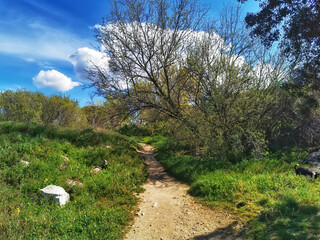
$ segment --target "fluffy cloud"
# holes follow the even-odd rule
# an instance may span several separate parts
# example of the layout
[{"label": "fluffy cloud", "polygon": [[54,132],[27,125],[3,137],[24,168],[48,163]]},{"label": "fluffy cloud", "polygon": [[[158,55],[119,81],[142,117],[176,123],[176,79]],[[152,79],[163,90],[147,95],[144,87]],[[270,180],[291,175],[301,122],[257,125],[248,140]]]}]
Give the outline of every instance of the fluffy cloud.
[{"label": "fluffy cloud", "polygon": [[109,71],[108,65],[109,57],[104,53],[96,50],[85,47],[84,48],[80,48],[73,54],[69,56],[69,61],[73,64],[74,68],[74,70],[79,80],[87,82],[88,80],[88,71],[96,69],[98,67],[100,71],[105,72]]},{"label": "fluffy cloud", "polygon": [[55,70],[49,70],[47,71],[41,70],[37,76],[33,78],[33,82],[37,88],[49,88],[60,91],[68,91],[72,89],[77,86],[81,85],[81,83],[77,82],[73,82],[72,79],[59,72]]}]

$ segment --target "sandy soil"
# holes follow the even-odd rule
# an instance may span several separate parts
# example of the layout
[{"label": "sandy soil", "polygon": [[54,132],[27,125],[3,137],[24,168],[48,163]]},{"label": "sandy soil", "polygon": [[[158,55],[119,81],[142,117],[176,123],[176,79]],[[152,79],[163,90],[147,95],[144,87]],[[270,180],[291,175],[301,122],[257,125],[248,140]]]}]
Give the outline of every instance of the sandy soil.
[{"label": "sandy soil", "polygon": [[196,202],[195,199],[187,194],[189,187],[180,183],[173,178],[167,175],[160,163],[156,161],[153,155],[153,148],[149,145],[141,144],[143,149],[141,153],[144,158],[148,168],[149,177],[147,182],[144,186],[145,192],[139,195],[140,201],[135,219],[125,238],[125,239],[130,240],[156,239],[160,240],[191,239],[199,240],[210,239],[244,239],[234,233],[242,226],[233,216],[223,211],[211,210]]}]

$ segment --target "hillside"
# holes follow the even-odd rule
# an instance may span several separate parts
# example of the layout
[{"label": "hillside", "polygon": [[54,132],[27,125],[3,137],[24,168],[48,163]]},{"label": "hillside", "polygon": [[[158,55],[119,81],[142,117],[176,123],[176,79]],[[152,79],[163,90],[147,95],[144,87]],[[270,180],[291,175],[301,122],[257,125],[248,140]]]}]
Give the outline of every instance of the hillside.
[{"label": "hillside", "polygon": [[[131,147],[132,143],[128,138],[116,133],[97,133],[91,130],[70,130],[58,127],[6,122],[0,122],[0,187],[1,191],[0,204],[0,239],[118,239],[122,237],[124,227],[132,218],[131,212],[137,200],[133,193],[141,191],[140,185],[146,180],[146,170],[144,165],[135,150]],[[41,197],[40,189],[52,184],[63,187],[70,195],[70,201],[62,207],[54,201]],[[92,170],[96,166],[104,167],[100,173],[93,173]],[[103,165],[106,159],[107,164]]]}]

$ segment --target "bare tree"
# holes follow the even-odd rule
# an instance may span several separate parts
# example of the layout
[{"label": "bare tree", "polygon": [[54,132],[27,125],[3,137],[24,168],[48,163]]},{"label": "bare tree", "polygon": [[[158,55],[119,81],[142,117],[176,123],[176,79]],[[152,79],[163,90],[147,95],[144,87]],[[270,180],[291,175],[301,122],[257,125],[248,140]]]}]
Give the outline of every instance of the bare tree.
[{"label": "bare tree", "polygon": [[249,37],[249,33],[240,20],[240,8],[228,8],[222,16],[218,25],[208,24],[205,8],[195,0],[133,0],[113,0],[110,16],[98,29],[98,38],[109,58],[109,71],[105,72],[98,68],[90,70],[93,85],[99,89],[102,93],[117,99],[128,107],[128,113],[132,113],[147,109],[153,109],[165,114],[171,118],[179,121],[189,128],[197,138],[201,138],[204,144],[210,145],[219,138],[223,144],[234,145],[233,137],[239,133],[236,141],[242,141],[244,134],[247,139],[252,138],[254,125],[261,124],[273,114],[273,107],[277,102],[277,94],[272,94],[283,74],[280,62],[269,56],[259,43],[255,42]]},{"label": "bare tree", "polygon": [[180,119],[183,117],[180,112],[179,99],[180,91],[189,80],[189,76],[182,72],[178,73],[177,70],[182,68],[189,50],[194,43],[192,38],[194,33],[201,29],[206,11],[196,0],[176,0],[172,1],[164,0],[155,1],[151,0],[113,0],[110,17],[99,29],[98,38],[110,58],[109,64],[110,72],[106,73],[97,68],[91,72],[94,86],[124,101],[128,100],[133,112],[145,108],[154,108],[169,115],[174,118]]}]

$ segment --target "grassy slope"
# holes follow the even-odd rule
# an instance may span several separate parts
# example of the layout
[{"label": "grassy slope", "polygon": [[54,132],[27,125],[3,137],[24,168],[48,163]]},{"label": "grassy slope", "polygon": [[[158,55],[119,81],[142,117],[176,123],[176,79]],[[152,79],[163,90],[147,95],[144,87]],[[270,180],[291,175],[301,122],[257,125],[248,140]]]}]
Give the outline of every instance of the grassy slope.
[{"label": "grassy slope", "polygon": [[320,179],[310,179],[303,176],[296,176],[292,167],[302,158],[301,154],[289,152],[266,157],[261,160],[249,159],[235,165],[225,162],[220,162],[213,159],[188,156],[183,154],[183,147],[174,142],[170,142],[163,137],[159,136],[155,138],[146,137],[142,140],[155,146],[157,150],[157,158],[169,173],[185,183],[191,185],[190,193],[198,197],[210,206],[215,207],[225,208],[237,215],[248,225],[250,230],[246,232],[247,238],[260,239],[302,239],[320,239],[320,194]]},{"label": "grassy slope", "polygon": [[[2,123],[0,125],[0,239],[117,239],[121,237],[125,226],[131,218],[132,209],[137,200],[133,193],[141,190],[140,185],[146,180],[146,170],[143,163],[135,151],[130,147],[132,143],[128,138],[116,133],[105,134],[101,133],[96,133],[90,130],[79,131],[53,127],[45,127],[33,124]],[[56,203],[39,196],[39,189],[51,184],[62,186],[70,195],[71,201],[62,208]],[[96,165],[101,166],[104,160],[108,160],[108,167],[101,173],[93,175],[89,171]],[[68,179],[82,182],[84,187],[71,186],[66,183]],[[60,170],[64,160],[63,155],[69,159],[66,169]],[[30,165],[26,168],[20,160],[30,161]],[[106,148],[107,144],[113,148]]]}]

